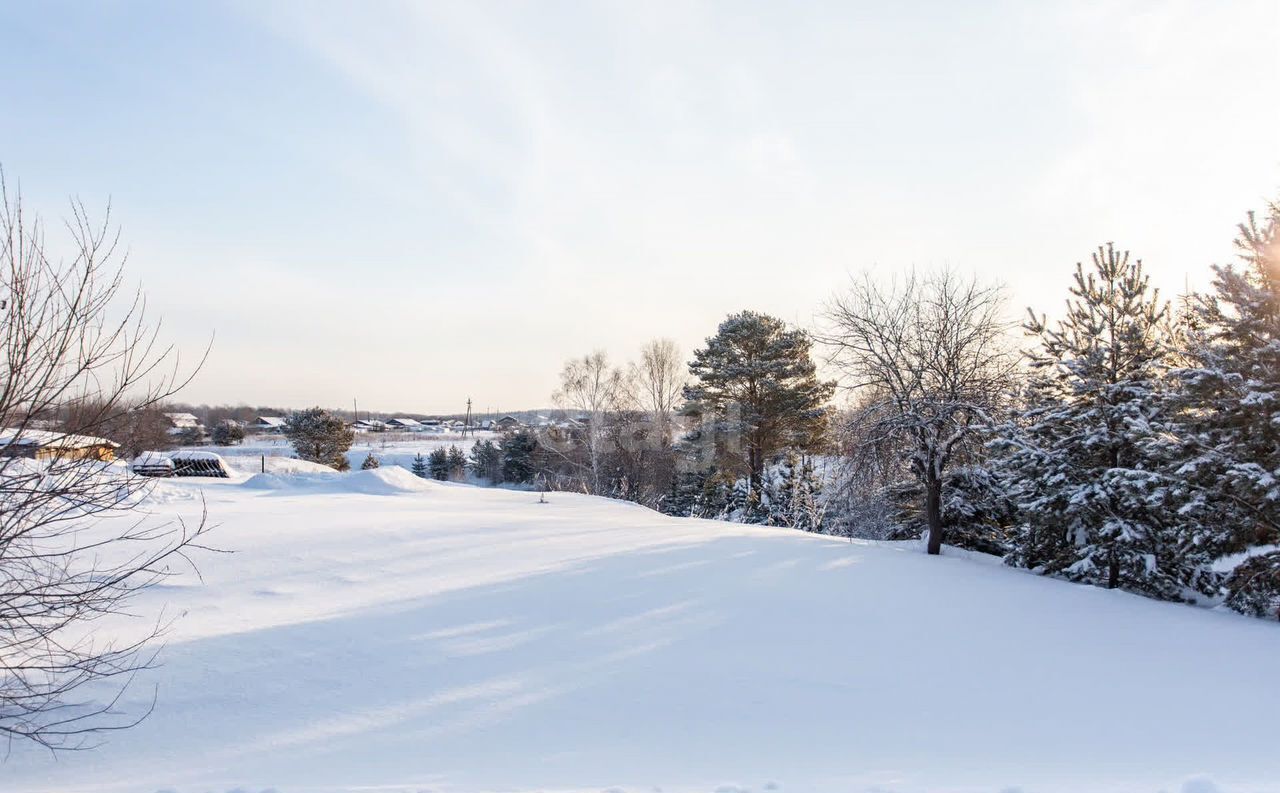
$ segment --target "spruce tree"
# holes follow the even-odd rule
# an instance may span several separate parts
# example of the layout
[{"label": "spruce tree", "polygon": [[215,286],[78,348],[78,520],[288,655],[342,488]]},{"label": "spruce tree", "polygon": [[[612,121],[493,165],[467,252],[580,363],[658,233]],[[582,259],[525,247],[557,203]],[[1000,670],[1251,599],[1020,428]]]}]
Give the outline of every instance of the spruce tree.
[{"label": "spruce tree", "polygon": [[1192,296],[1184,317],[1184,365],[1173,372],[1179,387],[1170,399],[1178,447],[1169,455],[1168,475],[1161,495],[1186,523],[1185,544],[1190,551],[1216,559],[1231,555],[1246,557],[1226,578],[1227,605],[1242,612],[1280,618],[1280,551],[1264,551],[1280,544],[1280,369],[1280,204],[1272,204],[1263,219],[1251,213],[1235,241],[1240,263],[1216,268],[1212,294]]},{"label": "spruce tree", "polygon": [[411,470],[414,475],[423,478],[429,478],[429,469],[427,459],[421,453],[417,453],[414,458]]},{"label": "spruce tree", "polygon": [[999,444],[1008,454],[1000,463],[1020,515],[1009,563],[1082,582],[1128,589],[1164,599],[1182,599],[1187,570],[1163,512],[1149,502],[1159,478],[1146,449],[1160,434],[1155,395],[1168,360],[1167,305],[1149,285],[1141,264],[1109,244],[1095,252],[1091,268],[1077,264],[1066,317],[1053,327],[1033,314],[1025,328],[1038,339],[1038,348],[1029,352],[1031,373],[1026,396],[1028,405],[1019,426],[1009,426]]},{"label": "spruce tree", "polygon": [[451,445],[447,451],[447,456],[449,471],[449,479],[459,481],[465,478],[466,467],[467,463],[467,457],[459,447],[455,445]]},{"label": "spruce tree", "polygon": [[241,442],[245,437],[245,430],[237,423],[230,421],[222,421],[212,431],[211,438],[214,444],[221,446],[230,446]]},{"label": "spruce tree", "polygon": [[770,494],[768,507],[770,524],[819,533],[823,529],[824,507],[821,496],[822,483],[810,460],[791,450],[785,456]]},{"label": "spruce tree", "polygon": [[476,477],[486,480],[491,484],[495,485],[503,482],[503,459],[502,450],[492,441],[486,439],[478,441],[473,445],[470,454],[470,468]]},{"label": "spruce tree", "polygon": [[712,472],[708,470],[679,471],[672,477],[669,491],[658,506],[664,514],[682,517],[699,517],[697,510],[702,492],[708,477]]},{"label": "spruce tree", "polygon": [[502,444],[502,476],[505,481],[524,484],[533,482],[537,472],[535,460],[535,456],[538,446],[537,438],[531,430],[522,429],[505,437]]},{"label": "spruce tree", "polygon": [[361,465],[361,470],[370,470],[380,467],[380,462],[373,452],[369,452]]},{"label": "spruce tree", "polygon": [[445,448],[441,447],[431,451],[428,457],[428,467],[432,478],[441,481],[447,481],[449,478],[449,473],[450,469],[449,464],[448,454]]},{"label": "spruce tree", "polygon": [[731,511],[735,488],[735,478],[727,472],[713,468],[703,480],[703,487],[691,514],[695,517],[711,519],[723,519]]}]

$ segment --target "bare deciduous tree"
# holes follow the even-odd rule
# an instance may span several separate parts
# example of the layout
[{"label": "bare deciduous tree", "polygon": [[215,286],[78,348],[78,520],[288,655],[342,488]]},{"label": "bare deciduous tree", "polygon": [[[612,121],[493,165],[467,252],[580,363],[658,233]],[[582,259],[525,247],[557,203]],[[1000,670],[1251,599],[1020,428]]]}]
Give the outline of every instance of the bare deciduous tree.
[{"label": "bare deciduous tree", "polygon": [[587,453],[591,492],[601,493],[602,475],[602,461],[605,449],[604,423],[612,412],[616,411],[623,396],[623,378],[621,372],[610,364],[606,353],[600,349],[587,355],[567,361],[561,373],[561,387],[553,397],[561,407],[575,411],[586,423],[584,430]]},{"label": "bare deciduous tree", "polygon": [[115,639],[97,638],[89,627],[107,615],[121,615],[136,594],[189,563],[186,554],[200,545],[207,524],[155,523],[134,511],[149,481],[128,474],[127,469],[72,450],[138,411],[155,407],[185,383],[175,351],[159,343],[157,327],[146,319],[142,293],[125,291],[121,268],[124,262],[107,215],[101,224],[92,223],[80,201],[73,202],[67,227],[73,256],[64,261],[47,254],[41,220],[25,213],[20,194],[11,197],[0,174],[0,604],[0,735],[33,741],[53,749],[84,747],[97,732],[132,726],[146,713],[118,713],[119,698],[137,672],[153,664],[161,624]]},{"label": "bare deciduous tree", "polygon": [[1016,358],[1009,353],[1008,324],[1004,319],[1002,289],[945,271],[925,277],[913,273],[900,283],[884,286],[867,277],[854,281],[847,292],[830,300],[825,313],[827,328],[821,339],[831,351],[830,360],[843,376],[843,386],[862,391],[861,406],[854,414],[860,444],[887,450],[900,450],[924,491],[924,512],[928,529],[928,554],[939,554],[942,542],[942,487],[947,466],[1007,393],[1009,378],[1016,366]]},{"label": "bare deciduous tree", "polygon": [[646,343],[641,349],[639,361],[631,363],[629,382],[632,401],[637,409],[650,415],[657,439],[664,445],[671,445],[671,419],[677,405],[681,402],[684,387],[688,381],[687,369],[678,345],[672,339],[660,338]]}]

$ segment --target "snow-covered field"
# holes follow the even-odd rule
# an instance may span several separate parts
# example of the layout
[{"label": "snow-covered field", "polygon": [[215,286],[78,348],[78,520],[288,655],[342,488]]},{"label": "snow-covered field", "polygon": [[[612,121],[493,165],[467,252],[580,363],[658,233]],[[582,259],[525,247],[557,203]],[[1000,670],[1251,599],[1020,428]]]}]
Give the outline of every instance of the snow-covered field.
[{"label": "snow-covered field", "polygon": [[204,483],[160,482],[151,504],[158,514],[198,511],[203,492],[220,546],[236,553],[204,558],[202,583],[193,576],[146,593],[139,610],[180,613],[160,670],[140,682],[130,701],[137,706],[159,685],[159,701],[150,719],[95,750],[55,757],[18,745],[0,767],[0,791],[316,792],[321,791],[804,791],[1046,793],[1262,793],[1280,790],[1280,629],[1275,624],[1039,578],[960,554],[929,559],[910,544],[852,543],[788,531],[665,517],[634,505],[578,495],[528,493],[425,482],[396,467],[348,474],[278,473]]}]

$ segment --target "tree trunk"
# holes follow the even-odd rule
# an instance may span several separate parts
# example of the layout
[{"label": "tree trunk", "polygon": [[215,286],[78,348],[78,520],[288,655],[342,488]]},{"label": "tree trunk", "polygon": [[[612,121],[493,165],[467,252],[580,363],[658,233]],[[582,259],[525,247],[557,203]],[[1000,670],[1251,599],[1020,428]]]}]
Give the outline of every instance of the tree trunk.
[{"label": "tree trunk", "polygon": [[942,542],[941,499],[942,481],[930,476],[925,483],[926,495],[925,511],[928,530],[927,552],[930,556],[940,554]]},{"label": "tree trunk", "polygon": [[749,490],[754,493],[758,491],[762,486],[763,476],[763,455],[759,446],[753,442],[748,450],[748,459],[749,471],[748,482]]}]

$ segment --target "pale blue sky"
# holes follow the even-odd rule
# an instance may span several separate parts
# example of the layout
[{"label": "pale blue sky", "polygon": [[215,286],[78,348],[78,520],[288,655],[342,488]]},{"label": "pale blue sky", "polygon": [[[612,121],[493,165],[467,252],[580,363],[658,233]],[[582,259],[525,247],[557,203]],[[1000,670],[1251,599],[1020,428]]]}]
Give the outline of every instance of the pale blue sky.
[{"label": "pale blue sky", "polygon": [[72,192],[98,208],[110,197],[131,248],[131,273],[143,281],[172,338],[191,349],[216,330],[213,356],[186,396],[194,401],[345,405],[424,411],[458,411],[469,394],[480,407],[547,405],[562,360],[601,346],[623,361],[647,338],[666,334],[691,349],[729,312],[752,307],[805,325],[849,273],[947,265],[1008,283],[1014,310],[1060,306],[1073,262],[1107,239],[1134,250],[1167,290],[1204,282],[1209,262],[1227,260],[1234,223],[1280,190],[1280,2],[990,3],[662,3],[632,2],[382,3],[3,3],[0,47],[5,109],[0,115],[0,161],[38,209],[56,215]]}]

